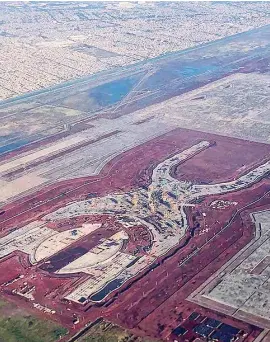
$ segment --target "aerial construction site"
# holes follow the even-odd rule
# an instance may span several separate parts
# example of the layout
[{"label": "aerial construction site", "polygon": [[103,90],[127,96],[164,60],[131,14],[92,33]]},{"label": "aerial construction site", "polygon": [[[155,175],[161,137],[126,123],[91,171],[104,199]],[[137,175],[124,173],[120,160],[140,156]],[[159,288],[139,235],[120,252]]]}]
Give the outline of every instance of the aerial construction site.
[{"label": "aerial construction site", "polygon": [[68,334],[61,339],[68,341],[98,321],[103,320],[127,329],[137,336],[172,341],[269,341],[270,335],[270,128],[268,113],[270,108],[269,25],[178,53],[169,54],[130,66],[116,69],[2,102],[0,106],[1,132],[6,138],[0,145],[0,294],[5,300],[13,302],[40,317],[55,321],[68,329]]}]

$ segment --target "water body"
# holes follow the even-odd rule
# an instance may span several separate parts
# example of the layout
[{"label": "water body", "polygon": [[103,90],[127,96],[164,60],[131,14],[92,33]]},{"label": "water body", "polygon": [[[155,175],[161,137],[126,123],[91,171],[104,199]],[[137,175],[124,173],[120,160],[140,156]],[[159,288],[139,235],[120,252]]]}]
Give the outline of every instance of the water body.
[{"label": "water body", "polygon": [[102,290],[95,294],[90,297],[90,300],[94,302],[98,302],[104,299],[107,295],[121,286],[124,282],[124,278],[118,278],[108,283]]},{"label": "water body", "polygon": [[10,143],[0,147],[0,155],[5,153],[13,151],[19,148],[28,144],[32,141],[34,140],[30,139],[21,139],[19,140],[15,141],[17,142]]},{"label": "water body", "polygon": [[[8,100],[0,102],[0,118],[5,115],[9,106],[14,104],[29,103],[50,104],[56,106],[68,107],[73,109],[82,110],[90,116],[97,115],[105,111],[109,112],[122,106],[128,111],[139,109],[202,86],[236,72],[241,72],[246,65],[250,66],[249,71],[258,70],[257,61],[263,58],[270,58],[270,25],[225,38],[189,49],[165,54],[161,56],[126,67],[100,72],[94,75],[75,80]],[[0,153],[2,153],[16,149],[32,140],[40,133],[29,129],[29,132],[20,132],[19,137],[16,141],[8,142],[0,148]],[[129,104],[124,102],[127,95],[131,93],[135,87],[137,93],[146,93],[145,97],[132,101],[132,93],[129,97]],[[20,113],[16,113],[16,116],[9,118],[14,121]],[[64,119],[59,117],[59,123]],[[73,119],[69,117],[69,124]],[[27,112],[20,114],[26,116]],[[73,120],[79,120],[78,116]],[[48,129],[50,124],[48,119]]]},{"label": "water body", "polygon": [[109,106],[119,102],[129,93],[139,80],[138,76],[134,77],[119,79],[111,82],[105,83],[92,89],[88,92],[89,97],[94,98],[96,103],[103,107]]},{"label": "water body", "polygon": [[[267,41],[267,45],[269,46],[270,34],[270,25],[266,25],[266,26],[220,39],[194,47],[179,51],[166,53],[146,61],[142,61],[129,66],[122,67],[117,67],[109,71],[102,71],[92,75],[61,83],[61,84],[29,93],[10,99],[0,101],[0,107],[3,105],[26,100],[30,100],[31,97],[41,94],[65,88],[71,86],[78,85],[82,82],[88,81],[89,82],[97,80],[99,78],[108,76],[109,78],[112,73],[118,73],[130,71],[136,69],[148,67],[156,63],[171,62],[171,60],[181,57],[183,55],[192,55],[197,54],[200,58],[207,54],[208,50],[214,50],[218,51],[223,46],[227,46],[234,42],[243,44],[256,41],[258,46],[262,45],[261,42]],[[217,53],[215,58],[219,58],[219,53]]]}]

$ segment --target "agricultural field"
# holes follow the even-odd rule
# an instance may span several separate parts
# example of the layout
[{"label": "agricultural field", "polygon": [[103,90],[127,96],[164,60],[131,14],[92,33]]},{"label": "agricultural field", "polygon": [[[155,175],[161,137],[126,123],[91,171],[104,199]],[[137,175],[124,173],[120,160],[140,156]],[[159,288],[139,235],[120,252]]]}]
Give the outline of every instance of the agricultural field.
[{"label": "agricultural field", "polygon": [[[268,115],[270,104],[269,25],[187,50],[165,55],[136,65],[103,73],[10,100],[0,104],[1,132],[5,138],[0,141],[0,294],[5,300],[59,328],[48,333],[48,342],[64,331],[61,341],[173,341],[266,342],[270,335],[270,268],[269,232],[270,204],[270,125]],[[15,316],[0,323],[0,335],[11,329],[16,334],[24,330],[31,335],[22,338],[35,341],[34,330],[41,322],[24,317],[19,321]],[[39,330],[46,333],[47,326]]]}]

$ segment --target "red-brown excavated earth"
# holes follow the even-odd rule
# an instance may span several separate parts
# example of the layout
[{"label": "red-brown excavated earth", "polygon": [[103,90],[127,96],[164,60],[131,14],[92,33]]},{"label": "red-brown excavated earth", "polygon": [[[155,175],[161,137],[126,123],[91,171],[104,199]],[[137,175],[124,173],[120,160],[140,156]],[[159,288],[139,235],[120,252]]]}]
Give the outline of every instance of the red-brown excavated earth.
[{"label": "red-brown excavated earth", "polygon": [[222,182],[230,180],[241,174],[245,173],[263,159],[269,159],[270,147],[266,144],[256,143],[244,140],[236,139],[230,139],[221,136],[217,139],[215,139],[216,144],[212,147],[204,150],[203,151],[176,168],[175,173],[175,177],[180,180],[186,180],[204,184]]},{"label": "red-brown excavated earth", "polygon": [[[265,194],[270,190],[270,183],[268,179],[263,179],[255,185],[237,192],[220,196],[208,196],[193,208],[186,208],[190,229],[178,246],[156,262],[156,267],[152,270],[147,270],[128,282],[119,290],[117,295],[113,294],[106,299],[106,305],[87,307],[65,303],[62,298],[65,293],[83,280],[81,275],[58,277],[50,273],[46,268],[30,267],[25,258],[9,259],[0,264],[0,273],[4,274],[14,264],[12,279],[20,272],[24,272],[25,278],[32,284],[36,284],[37,297],[43,304],[57,309],[53,318],[68,326],[72,326],[72,312],[80,316],[80,323],[75,327],[74,331],[84,326],[85,322],[103,316],[121,325],[135,330],[139,334],[155,337],[169,338],[172,331],[178,324],[179,315],[186,317],[191,311],[200,310],[210,317],[218,317],[214,311],[203,309],[193,303],[189,303],[185,298],[253,238],[254,226],[250,220],[243,220],[241,210],[256,210],[261,205],[270,206],[269,196]],[[211,147],[184,162],[174,171],[177,178],[199,182],[211,183],[234,178],[269,158],[270,150],[269,145],[250,142],[182,129],[178,129],[124,153],[107,164],[98,176],[65,181],[52,185],[24,198],[6,206],[0,222],[3,236],[10,230],[42,217],[46,214],[72,201],[84,199],[90,194],[99,196],[114,192],[125,191],[149,184],[153,168],[161,161],[203,140],[211,141]],[[51,223],[53,229],[61,231],[85,222],[85,216],[77,220],[70,220]],[[215,209],[209,205],[216,199],[236,202],[222,209]],[[244,329],[254,336],[259,333],[260,329],[246,325]],[[242,323],[225,317],[223,320],[240,327]],[[2,290],[9,297],[16,298],[4,286]],[[19,301],[28,307],[32,303],[20,298]],[[2,286],[6,279],[0,277]],[[134,243],[138,236],[134,235],[132,239]],[[67,304],[72,311],[66,311]],[[76,253],[84,252],[76,249]],[[31,279],[31,274],[36,276]]]},{"label": "red-brown excavated earth", "polygon": [[[74,200],[83,199],[90,193],[94,193],[101,196],[107,193],[118,191],[127,191],[133,188],[150,182],[151,170],[161,161],[195,144],[202,140],[206,140],[217,143],[202,152],[207,158],[204,163],[200,153],[179,166],[176,174],[179,179],[191,179],[200,177],[199,182],[213,182],[222,177],[218,175],[223,175],[226,179],[236,177],[239,173],[243,173],[243,164],[247,170],[270,156],[270,147],[266,144],[257,143],[184,129],[177,129],[170,132],[126,152],[115,158],[104,167],[99,176],[74,179],[59,182],[50,186],[44,188],[33,195],[29,195],[2,208],[5,212],[0,217],[0,231],[6,231],[15,226],[21,226],[27,222],[37,219],[45,214]],[[200,165],[204,167],[203,171],[197,167],[199,157]],[[196,164],[191,169],[192,161],[195,157]],[[185,173],[184,168],[187,162],[189,169]],[[222,156],[227,155],[227,159],[224,162]],[[190,177],[188,172],[193,173]],[[224,168],[226,168],[226,178],[225,174]],[[229,148],[231,153],[227,152]]]}]

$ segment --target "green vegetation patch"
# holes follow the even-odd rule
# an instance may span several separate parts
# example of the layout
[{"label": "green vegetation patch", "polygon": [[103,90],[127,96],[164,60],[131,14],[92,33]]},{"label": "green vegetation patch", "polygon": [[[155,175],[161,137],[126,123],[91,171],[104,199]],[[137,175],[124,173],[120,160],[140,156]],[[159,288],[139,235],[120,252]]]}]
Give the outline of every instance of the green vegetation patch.
[{"label": "green vegetation patch", "polygon": [[62,337],[68,333],[67,329],[59,326],[55,323],[51,321],[47,320],[42,320],[27,314],[23,312],[24,311],[13,304],[10,304],[0,300],[0,342],[53,342],[58,341]]},{"label": "green vegetation patch", "polygon": [[143,338],[135,336],[127,331],[119,327],[108,322],[102,321],[104,322],[99,323],[95,325],[88,331],[86,335],[78,339],[76,342],[155,342],[148,339]]}]

